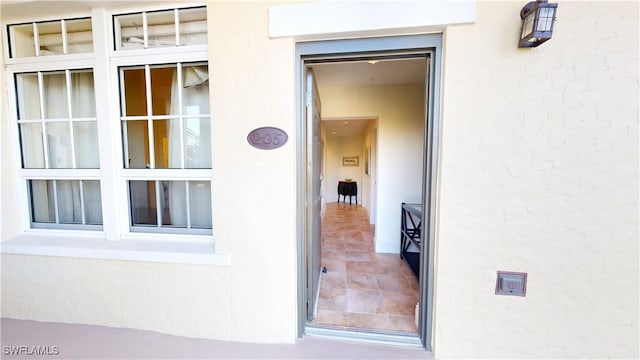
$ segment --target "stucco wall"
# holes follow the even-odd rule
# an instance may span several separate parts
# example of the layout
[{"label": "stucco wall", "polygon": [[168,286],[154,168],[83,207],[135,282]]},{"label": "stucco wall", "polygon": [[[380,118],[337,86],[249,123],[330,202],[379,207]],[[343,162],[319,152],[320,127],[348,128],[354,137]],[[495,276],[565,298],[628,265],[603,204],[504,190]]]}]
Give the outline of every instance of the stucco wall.
[{"label": "stucco wall", "polygon": [[378,118],[377,167],[377,204],[375,246],[376,252],[391,253],[399,253],[399,215],[402,201],[420,203],[422,181],[424,102],[424,86],[420,84],[409,84],[405,85],[346,87],[323,88],[321,92],[323,108],[322,117],[365,117]]},{"label": "stucco wall", "polygon": [[38,256],[2,255],[2,316],[7,317],[69,323],[92,324],[151,330],[192,337],[229,339],[232,314],[230,300],[229,269],[225,267],[119,261]]},{"label": "stucco wall", "polygon": [[[516,49],[521,2],[478,2],[476,24],[447,28],[444,39],[441,153],[437,247],[434,349],[437,358],[638,358],[638,17],[637,2],[560,2],[555,38],[535,50]],[[10,255],[2,255],[2,316],[135,327],[186,335],[259,342],[294,342],[296,329],[295,146],[294,42],[290,39],[268,40],[267,2],[209,3],[212,129],[213,169],[213,223],[217,250],[231,255],[231,266],[221,267]],[[280,127],[289,133],[289,143],[276,151],[259,151],[247,145],[245,136],[252,128],[269,125]],[[524,298],[493,295],[497,269],[529,272],[528,294]],[[2,237],[7,236],[6,224],[17,224],[14,175],[2,170]],[[406,140],[398,132],[391,140],[382,118],[379,127],[380,163],[378,191],[391,194],[390,182],[383,181],[384,148],[397,148]],[[11,142],[2,121],[2,169],[15,156],[6,154]],[[399,201],[378,201],[379,221],[387,208],[396,220]],[[397,222],[389,225],[389,235],[397,240]],[[338,112],[324,116],[372,115]]]},{"label": "stucco wall", "polygon": [[[294,342],[297,330],[296,316],[295,161],[295,123],[293,55],[294,43],[289,40],[270,40],[268,36],[268,2],[210,2],[208,6],[210,91],[211,95],[213,171],[212,187],[213,207],[213,229],[216,251],[230,256],[231,266],[188,265],[2,254],[2,316],[6,317],[139,328],[180,335],[253,342]],[[2,241],[10,238],[19,230],[13,209],[17,208],[17,198],[6,195],[15,193],[15,172],[2,170],[2,225],[12,222],[11,231],[3,226]],[[254,149],[245,138],[251,130],[262,126],[276,126],[289,133],[289,143],[278,149],[269,151]],[[15,155],[7,123],[2,120],[2,165],[15,169]]]},{"label": "stucco wall", "polygon": [[[638,83],[638,2],[560,2],[554,38],[536,49],[517,49],[521,2],[478,2],[477,24],[446,29],[445,40],[439,221],[438,225],[435,322],[435,350],[437,358],[638,358],[638,350]],[[494,296],[496,270],[524,271],[529,274],[527,297]]]},{"label": "stucco wall", "polygon": [[[259,342],[294,342],[297,333],[296,312],[296,268],[295,157],[296,141],[295,118],[294,43],[288,39],[270,40],[268,36],[268,2],[211,2],[208,6],[208,22],[211,36],[209,46],[211,79],[212,142],[214,179],[212,188],[214,229],[216,249],[232,255],[232,265],[230,270],[232,323],[232,339]],[[246,141],[247,135],[253,128],[275,125],[289,134],[289,142],[279,149],[266,151],[253,148]]]}]

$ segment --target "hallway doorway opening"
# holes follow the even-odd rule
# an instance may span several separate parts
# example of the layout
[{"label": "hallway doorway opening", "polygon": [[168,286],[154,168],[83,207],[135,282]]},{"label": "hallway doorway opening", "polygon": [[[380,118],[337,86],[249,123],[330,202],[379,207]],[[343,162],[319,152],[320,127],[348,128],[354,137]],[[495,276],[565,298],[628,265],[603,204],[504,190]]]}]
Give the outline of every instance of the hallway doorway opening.
[{"label": "hallway doorway opening", "polygon": [[[432,295],[433,289],[430,232],[434,123],[433,88],[440,62],[435,57],[440,45],[438,36],[407,37],[299,44],[297,48],[300,80],[299,137],[298,162],[301,166],[298,184],[304,210],[299,220],[299,293],[300,335],[332,332],[344,336],[420,344],[430,350]],[[427,204],[419,221],[424,223],[422,241],[411,249],[421,261],[412,269],[401,256],[401,211],[403,203]],[[356,186],[355,202],[347,201],[339,189],[346,182]],[[337,42],[354,45],[351,52],[335,52]],[[423,46],[408,45],[417,42]]]}]

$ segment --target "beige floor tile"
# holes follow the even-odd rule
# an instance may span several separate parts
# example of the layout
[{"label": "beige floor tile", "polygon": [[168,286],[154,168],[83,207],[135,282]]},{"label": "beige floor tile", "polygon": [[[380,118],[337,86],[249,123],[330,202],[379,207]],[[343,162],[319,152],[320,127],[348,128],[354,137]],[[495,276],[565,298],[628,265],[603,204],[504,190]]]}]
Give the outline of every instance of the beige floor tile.
[{"label": "beige floor tile", "polygon": [[416,334],[414,314],[418,291],[418,283],[411,271],[398,254],[374,253],[373,242],[375,227],[368,223],[366,210],[360,206],[329,203],[322,226],[322,263],[328,270],[323,275],[318,303],[318,312],[314,323],[333,326]]},{"label": "beige floor tile", "polygon": [[387,315],[381,314],[369,314],[351,313],[347,313],[348,323],[350,327],[363,329],[386,330],[391,329],[392,325]]}]

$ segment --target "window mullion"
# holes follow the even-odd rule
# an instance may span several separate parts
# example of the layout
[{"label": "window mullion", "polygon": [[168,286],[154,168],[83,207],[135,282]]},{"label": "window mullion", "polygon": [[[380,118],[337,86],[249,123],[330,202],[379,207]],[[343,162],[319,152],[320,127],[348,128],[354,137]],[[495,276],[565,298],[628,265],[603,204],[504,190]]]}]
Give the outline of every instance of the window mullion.
[{"label": "window mullion", "polygon": [[96,96],[96,117],[100,157],[100,190],[102,202],[102,217],[105,235],[108,240],[115,240],[121,237],[122,230],[127,224],[127,215],[118,209],[127,209],[126,196],[126,188],[117,178],[118,169],[122,166],[122,157],[119,151],[120,126],[114,125],[113,121],[118,118],[117,108],[118,102],[117,73],[117,69],[111,66],[109,56],[109,45],[112,40],[110,35],[109,16],[104,8],[93,8],[92,13],[92,29],[94,49],[94,87]]},{"label": "window mullion", "polygon": [[72,105],[72,97],[71,99],[72,93],[71,88],[72,84],[71,73],[69,70],[65,70],[66,87],[67,101],[67,110],[69,118],[68,120],[70,137],[72,168],[77,168],[76,157],[75,144],[75,140],[73,128],[73,123],[72,118],[73,120]]},{"label": "window mullion", "polygon": [[58,180],[52,180],[53,184],[54,207],[55,219],[55,223],[58,224],[60,223],[59,214],[59,210],[58,205],[59,207],[58,197],[58,193],[57,186]]},{"label": "window mullion", "polygon": [[162,213],[163,211],[161,199],[161,192],[160,188],[162,183],[161,182],[156,180],[155,182],[154,180],[156,193],[155,195],[156,197],[156,216],[157,226],[158,228],[162,227]]},{"label": "window mullion", "polygon": [[184,130],[183,105],[183,91],[182,83],[183,85],[182,72],[182,64],[178,63],[176,68],[177,74],[177,79],[178,87],[177,85],[178,93],[178,113],[179,117],[178,119],[179,123],[180,151],[180,168],[183,169],[185,168],[185,155],[184,150],[185,146],[184,141],[185,137]]},{"label": "window mullion", "polygon": [[63,50],[63,54],[67,54],[68,52],[68,43],[67,38],[66,23],[64,19],[62,19],[61,22],[61,34]]},{"label": "window mullion", "polygon": [[81,216],[81,220],[83,225],[86,225],[86,218],[84,200],[84,188],[83,183],[84,185],[84,180],[79,180],[79,196],[80,200]]},{"label": "window mullion", "polygon": [[180,31],[179,27],[180,23],[179,16],[179,11],[178,9],[174,9],[174,14],[175,32],[175,36],[176,46],[180,46]]},{"label": "window mullion", "polygon": [[189,181],[185,181],[185,191],[186,209],[185,207],[186,212],[187,228],[191,229],[191,223],[190,200],[189,185]]},{"label": "window mullion", "polygon": [[150,71],[150,66],[145,64],[145,76],[146,98],[147,119],[149,143],[149,156],[150,162],[149,166],[152,170],[156,168],[155,159],[155,147],[152,114],[153,116],[152,101],[151,76]]},{"label": "window mullion", "polygon": [[44,121],[45,117],[45,108],[44,85],[44,79],[43,74],[40,70],[38,73],[38,82],[40,102],[40,117],[42,125],[43,148],[44,152],[45,168],[48,169],[50,168],[48,148],[47,125],[46,121]]},{"label": "window mullion", "polygon": [[40,56],[39,34],[38,28],[38,24],[34,22],[33,25],[33,32],[35,52],[35,57]]},{"label": "window mullion", "polygon": [[148,23],[147,14],[146,12],[142,12],[143,28],[143,45],[146,50],[148,47]]}]

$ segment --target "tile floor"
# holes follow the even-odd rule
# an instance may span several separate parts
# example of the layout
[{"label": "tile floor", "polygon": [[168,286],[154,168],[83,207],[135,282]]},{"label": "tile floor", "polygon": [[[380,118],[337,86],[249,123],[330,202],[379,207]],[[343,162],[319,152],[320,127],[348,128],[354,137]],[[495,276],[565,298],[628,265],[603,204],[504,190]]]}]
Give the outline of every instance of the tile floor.
[{"label": "tile floor", "polygon": [[414,315],[418,297],[418,282],[414,275],[398,254],[390,254],[374,253],[373,248],[374,226],[369,224],[366,210],[360,206],[341,203],[327,203],[325,215],[322,225],[322,264],[328,271],[322,275],[317,315],[312,323],[345,328],[354,328],[403,334],[417,334]]}]

